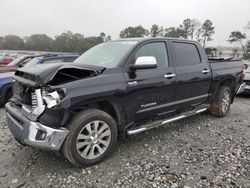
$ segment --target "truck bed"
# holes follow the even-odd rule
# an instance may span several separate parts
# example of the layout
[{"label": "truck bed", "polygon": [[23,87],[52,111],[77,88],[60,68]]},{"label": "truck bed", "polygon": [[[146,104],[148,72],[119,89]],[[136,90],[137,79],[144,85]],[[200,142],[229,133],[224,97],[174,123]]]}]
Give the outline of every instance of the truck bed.
[{"label": "truck bed", "polygon": [[240,59],[235,59],[232,57],[227,58],[217,57],[208,57],[209,64],[210,63],[215,63],[228,62],[241,61]]},{"label": "truck bed", "polygon": [[[211,68],[212,72],[212,77],[213,81],[211,87],[212,90],[216,91],[216,89],[218,85],[219,82],[224,79],[234,77],[236,82],[237,83],[241,83],[243,79],[242,74],[243,74],[243,70],[242,68],[244,63],[240,60],[232,60],[234,59],[229,60],[223,59],[225,60],[217,60],[209,61],[210,63]],[[239,86],[235,85],[235,94],[237,91]]]},{"label": "truck bed", "polygon": [[242,74],[242,70],[243,62],[240,60],[219,60],[215,61],[209,61],[212,69],[213,77],[220,75],[230,74],[236,76],[239,74]]}]

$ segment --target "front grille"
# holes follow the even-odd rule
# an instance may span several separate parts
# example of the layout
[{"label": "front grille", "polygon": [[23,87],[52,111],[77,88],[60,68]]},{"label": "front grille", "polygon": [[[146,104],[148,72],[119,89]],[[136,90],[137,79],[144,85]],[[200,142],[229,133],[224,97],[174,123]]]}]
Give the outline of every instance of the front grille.
[{"label": "front grille", "polygon": [[31,94],[31,101],[32,109],[35,109],[37,106],[37,97],[35,93],[33,91]]}]

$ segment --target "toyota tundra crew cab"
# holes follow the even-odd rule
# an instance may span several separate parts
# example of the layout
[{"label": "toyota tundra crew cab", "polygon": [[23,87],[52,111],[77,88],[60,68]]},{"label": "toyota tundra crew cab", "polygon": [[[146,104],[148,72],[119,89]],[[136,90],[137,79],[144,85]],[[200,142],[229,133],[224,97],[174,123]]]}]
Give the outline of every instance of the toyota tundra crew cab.
[{"label": "toyota tundra crew cab", "polygon": [[132,135],[209,110],[215,116],[222,117],[228,114],[230,107],[234,100],[234,96],[239,88],[242,81],[243,65],[241,61],[220,59],[208,59],[201,45],[197,42],[186,40],[167,38],[138,38],[113,41],[100,44],[85,52],[71,64],[48,64],[18,69],[14,75],[13,96],[5,106],[8,126],[14,137],[23,145],[62,152],[67,159],[76,166],[85,166],[95,164],[105,159],[114,149],[118,138],[124,138],[128,135]]}]

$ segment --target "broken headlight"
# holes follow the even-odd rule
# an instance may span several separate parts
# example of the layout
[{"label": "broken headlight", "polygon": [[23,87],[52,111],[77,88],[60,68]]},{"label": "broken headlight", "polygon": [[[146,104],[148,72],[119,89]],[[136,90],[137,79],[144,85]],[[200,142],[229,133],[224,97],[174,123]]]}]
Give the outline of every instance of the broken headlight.
[{"label": "broken headlight", "polygon": [[66,94],[65,90],[61,89],[56,90],[52,91],[51,90],[43,89],[42,96],[43,99],[47,107],[48,108],[52,108],[60,103],[63,98],[65,97],[65,92]]}]

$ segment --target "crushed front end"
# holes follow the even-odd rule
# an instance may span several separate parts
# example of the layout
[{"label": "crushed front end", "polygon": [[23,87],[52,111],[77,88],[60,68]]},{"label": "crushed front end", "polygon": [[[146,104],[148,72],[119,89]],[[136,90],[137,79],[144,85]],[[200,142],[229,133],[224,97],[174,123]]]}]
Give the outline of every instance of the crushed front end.
[{"label": "crushed front end", "polygon": [[7,123],[10,130],[13,135],[21,144],[39,148],[43,149],[54,150],[59,150],[61,147],[69,131],[66,128],[58,126],[51,126],[45,125],[38,120],[45,114],[47,104],[45,102],[49,103],[51,108],[56,104],[59,96],[54,92],[49,93],[36,84],[40,82],[34,75],[25,73],[27,74],[15,75],[15,80],[13,84],[13,98],[5,105],[6,113]]}]

